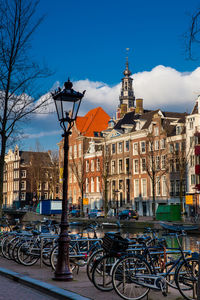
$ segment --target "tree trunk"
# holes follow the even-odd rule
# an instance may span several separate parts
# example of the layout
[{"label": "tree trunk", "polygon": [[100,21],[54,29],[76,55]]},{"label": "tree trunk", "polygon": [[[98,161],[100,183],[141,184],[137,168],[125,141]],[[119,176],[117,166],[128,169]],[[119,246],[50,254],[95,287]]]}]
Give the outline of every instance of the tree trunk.
[{"label": "tree trunk", "polygon": [[3,134],[1,134],[1,148],[0,165],[0,218],[2,217],[3,213],[3,184],[4,168],[5,153],[6,149],[6,136]]}]

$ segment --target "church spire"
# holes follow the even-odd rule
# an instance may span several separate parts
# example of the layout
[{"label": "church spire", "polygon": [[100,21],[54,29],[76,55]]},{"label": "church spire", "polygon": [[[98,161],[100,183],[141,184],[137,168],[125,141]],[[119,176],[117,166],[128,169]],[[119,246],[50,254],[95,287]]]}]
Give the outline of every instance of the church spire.
[{"label": "church spire", "polygon": [[129,76],[131,76],[131,72],[129,69],[128,54],[129,48],[127,48],[126,67],[123,73],[124,75],[124,77],[122,79],[122,86],[120,96],[119,98],[120,102],[120,106],[121,110],[127,112],[132,108],[134,108],[134,104],[135,98],[133,89],[132,84],[133,79]]}]

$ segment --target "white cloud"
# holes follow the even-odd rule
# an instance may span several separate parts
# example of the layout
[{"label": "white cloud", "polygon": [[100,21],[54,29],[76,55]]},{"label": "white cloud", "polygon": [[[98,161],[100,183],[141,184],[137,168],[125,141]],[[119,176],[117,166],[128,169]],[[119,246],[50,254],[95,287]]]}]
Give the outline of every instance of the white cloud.
[{"label": "white cloud", "polygon": [[36,139],[38,138],[50,136],[57,135],[61,134],[62,131],[60,130],[57,130],[53,131],[49,131],[51,132],[45,131],[47,132],[41,132],[32,134],[26,133],[28,134],[25,134],[21,137],[19,138],[26,139]]},{"label": "white cloud", "polygon": [[[192,72],[180,72],[170,67],[166,67],[162,65],[158,65],[150,71],[145,71],[133,74],[133,87],[136,98],[144,98],[144,107],[148,109],[156,109],[158,108],[170,111],[186,111],[190,112],[193,106],[198,94],[200,94],[200,68],[198,68]],[[95,82],[88,79],[73,82],[73,88],[77,91],[82,92],[86,89],[86,92],[81,105],[79,115],[83,115],[88,112],[92,108],[100,106],[109,114],[112,115],[116,110],[119,104],[119,95],[121,87],[121,81],[119,84],[112,86],[102,82]],[[49,98],[46,112],[55,112],[55,107],[52,99],[49,94],[42,96]],[[57,81],[54,85],[54,87],[58,85]]]}]

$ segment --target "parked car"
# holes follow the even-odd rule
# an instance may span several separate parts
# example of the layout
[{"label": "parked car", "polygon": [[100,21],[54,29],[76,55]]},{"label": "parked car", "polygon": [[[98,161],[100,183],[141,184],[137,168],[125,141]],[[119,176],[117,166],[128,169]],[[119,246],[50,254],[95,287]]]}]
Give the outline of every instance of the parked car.
[{"label": "parked car", "polygon": [[138,220],[139,218],[139,213],[138,215],[137,211],[128,209],[126,209],[122,211],[118,214],[118,216],[120,220],[125,219],[134,219]]},{"label": "parked car", "polygon": [[103,211],[99,209],[93,209],[88,213],[88,217],[89,219],[92,218],[100,218],[105,216]]},{"label": "parked car", "polygon": [[71,217],[80,217],[80,210],[74,210],[76,209],[73,210],[69,213]]}]

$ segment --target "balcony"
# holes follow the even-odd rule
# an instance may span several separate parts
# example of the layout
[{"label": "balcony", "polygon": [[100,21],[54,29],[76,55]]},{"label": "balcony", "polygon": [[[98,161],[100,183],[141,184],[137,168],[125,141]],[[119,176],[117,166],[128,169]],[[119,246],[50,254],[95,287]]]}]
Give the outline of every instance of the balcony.
[{"label": "balcony", "polygon": [[195,173],[196,175],[200,175],[200,165],[195,165]]},{"label": "balcony", "polygon": [[195,155],[198,156],[200,155],[200,145],[196,145],[195,148]]}]

